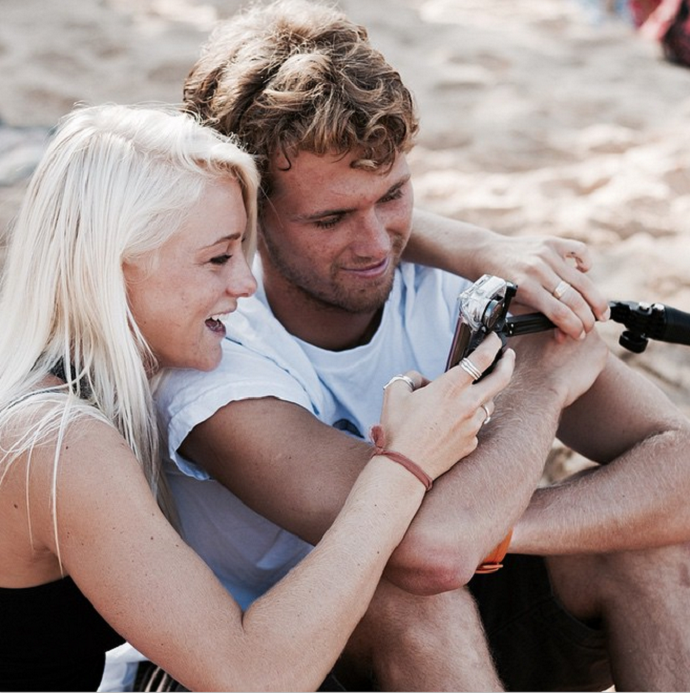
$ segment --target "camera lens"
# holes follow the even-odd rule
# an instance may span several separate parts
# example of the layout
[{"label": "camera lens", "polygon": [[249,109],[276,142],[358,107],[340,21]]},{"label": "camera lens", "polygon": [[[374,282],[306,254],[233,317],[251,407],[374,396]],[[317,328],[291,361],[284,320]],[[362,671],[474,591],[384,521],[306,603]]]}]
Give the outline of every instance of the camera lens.
[{"label": "camera lens", "polygon": [[492,299],[486,306],[482,319],[483,324],[487,330],[491,330],[501,315],[501,302]]}]

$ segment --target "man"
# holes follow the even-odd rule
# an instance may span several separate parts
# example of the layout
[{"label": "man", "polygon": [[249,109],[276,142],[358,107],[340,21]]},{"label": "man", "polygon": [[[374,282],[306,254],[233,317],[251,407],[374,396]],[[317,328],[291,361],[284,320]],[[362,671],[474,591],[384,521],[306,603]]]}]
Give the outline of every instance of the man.
[{"label": "man", "polygon": [[[412,226],[412,190],[406,158],[418,126],[411,98],[397,74],[368,43],[365,31],[331,9],[295,0],[287,0],[234,17],[213,35],[185,87],[186,103],[222,132],[236,135],[257,158],[263,177],[259,291],[229,320],[222,367],[211,374],[173,373],[161,384],[158,401],[169,435],[170,477],[186,537],[241,603],[246,604],[294,567],[328,528],[357,473],[372,452],[366,438],[380,408],[381,388],[394,374],[413,368],[432,378],[443,369],[455,318],[455,297],[469,282],[456,276],[400,261]],[[689,686],[690,640],[683,609],[689,595],[687,542],[690,537],[690,510],[687,506],[689,424],[655,387],[610,356],[591,325],[604,308],[576,269],[562,263],[544,273],[548,292],[534,290],[534,305],[557,316],[571,336],[533,335],[515,344],[518,360],[513,383],[488,410],[479,448],[436,483],[391,562],[373,605],[350,643],[345,662],[371,668],[380,686],[392,689],[441,689],[602,690],[614,682],[621,688],[684,690]],[[536,490],[555,435],[600,465],[557,487]],[[511,530],[510,554],[496,575],[474,575],[477,566]],[[426,241],[445,229],[441,220],[414,216],[417,259],[429,258]],[[447,270],[459,266],[457,242],[448,237]]]}]

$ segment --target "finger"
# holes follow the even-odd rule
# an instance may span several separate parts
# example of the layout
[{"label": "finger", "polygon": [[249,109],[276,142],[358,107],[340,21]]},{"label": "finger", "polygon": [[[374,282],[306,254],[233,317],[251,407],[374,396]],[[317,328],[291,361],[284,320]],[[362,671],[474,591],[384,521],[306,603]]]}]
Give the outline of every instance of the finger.
[{"label": "finger", "polygon": [[488,401],[483,403],[478,407],[477,413],[480,418],[479,423],[480,427],[481,427],[491,422],[492,416],[495,409],[495,405],[492,399]]},{"label": "finger", "polygon": [[[554,301],[560,302],[561,307],[554,304],[551,309],[556,317],[564,321],[564,326],[560,322],[554,321],[562,328],[569,323],[573,325],[573,317],[581,327],[581,331],[588,333],[593,329],[597,320],[607,320],[610,313],[607,302],[590,279],[575,269],[564,271],[558,285],[559,291],[551,293]],[[568,335],[578,337],[574,329]],[[573,316],[567,315],[567,309],[571,312]]]},{"label": "finger", "polygon": [[592,257],[588,246],[583,242],[570,239],[552,238],[549,244],[554,254],[543,258],[552,271],[556,274],[556,277],[543,276],[542,281],[547,280],[543,287],[548,291],[552,291],[561,280],[568,282],[581,296],[595,317],[600,320],[606,320],[608,316],[608,302],[595,285],[585,274],[592,266]]},{"label": "finger", "polygon": [[553,247],[558,256],[567,262],[571,261],[574,267],[581,272],[588,272],[592,266],[592,260],[591,253],[588,246],[583,242],[571,239],[566,239],[554,237],[552,240]]},{"label": "finger", "polygon": [[554,337],[557,343],[560,344],[564,344],[570,337],[561,330],[559,329],[558,329],[554,331]]},{"label": "finger", "polygon": [[471,382],[478,380],[486,369],[494,362],[496,355],[502,346],[500,338],[494,333],[490,333],[471,354],[461,359],[456,368],[465,373],[466,378]]},{"label": "finger", "polygon": [[574,268],[566,268],[562,275],[562,279],[569,283],[574,290],[578,300],[581,304],[581,309],[586,310],[591,313],[600,321],[604,321],[608,319],[610,315],[610,311],[607,299],[603,295],[593,281],[586,275]]},{"label": "finger", "polygon": [[419,389],[424,387],[432,381],[430,379],[424,376],[413,371],[411,371],[406,374],[410,376],[410,373],[416,373],[416,377],[413,378],[416,384],[418,382],[420,383],[416,385],[415,389]]},{"label": "finger", "polygon": [[590,307],[580,293],[571,286],[559,300],[564,308],[569,309],[579,322],[582,327],[578,336],[581,338],[583,334],[591,331],[596,323],[596,319]]},{"label": "finger", "polygon": [[411,370],[404,373],[406,377],[413,381],[414,385],[414,390],[417,390],[427,384],[430,381],[417,371]]},{"label": "finger", "polygon": [[408,371],[407,373],[395,375],[383,386],[384,393],[385,393],[394,388],[398,391],[405,388],[410,393],[423,386],[425,379],[417,371]]},{"label": "finger", "polygon": [[553,321],[570,336],[576,338],[582,338],[584,334],[589,332],[593,329],[596,322],[596,316],[576,285],[580,274],[576,272],[577,277],[573,279],[572,285],[565,279],[561,279],[549,300],[553,304],[550,310],[554,316]]},{"label": "finger", "polygon": [[480,404],[472,417],[471,422],[472,427],[473,425],[473,430],[477,433],[480,431],[486,421],[491,419],[490,418]]},{"label": "finger", "polygon": [[520,303],[528,304],[545,314],[555,325],[572,338],[578,338],[585,332],[591,331],[597,319],[606,320],[609,313],[608,304],[591,280],[575,268],[562,263],[559,274],[551,271],[545,272],[541,278],[541,285],[529,284],[519,288],[517,298]]},{"label": "finger", "polygon": [[485,402],[494,399],[509,384],[513,374],[515,366],[515,354],[514,350],[509,348],[505,351],[493,370],[480,381],[473,385],[474,394],[477,396],[477,402]]},{"label": "finger", "polygon": [[491,332],[483,339],[471,355],[473,362],[483,371],[493,363],[499,351],[502,347],[503,343],[496,333]]}]

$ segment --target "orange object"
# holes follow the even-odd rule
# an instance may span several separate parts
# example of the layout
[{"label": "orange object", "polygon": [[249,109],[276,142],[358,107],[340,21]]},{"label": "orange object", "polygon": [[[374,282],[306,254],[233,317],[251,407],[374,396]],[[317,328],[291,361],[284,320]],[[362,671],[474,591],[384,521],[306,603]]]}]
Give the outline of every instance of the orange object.
[{"label": "orange object", "polygon": [[495,572],[503,566],[502,562],[505,557],[512,538],[512,529],[506,536],[486,558],[481,563],[476,570],[476,574],[487,574]]}]

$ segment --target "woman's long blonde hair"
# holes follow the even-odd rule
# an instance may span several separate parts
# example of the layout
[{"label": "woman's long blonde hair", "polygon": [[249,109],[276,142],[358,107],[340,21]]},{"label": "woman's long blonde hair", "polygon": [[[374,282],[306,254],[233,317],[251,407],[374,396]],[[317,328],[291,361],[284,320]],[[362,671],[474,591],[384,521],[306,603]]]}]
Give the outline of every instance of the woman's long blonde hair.
[{"label": "woman's long blonde hair", "polygon": [[[101,106],[77,108],[62,120],[33,176],[12,232],[0,293],[0,453],[0,482],[12,459],[31,451],[38,441],[57,440],[54,473],[64,429],[79,416],[89,414],[112,424],[130,445],[160,502],[161,490],[158,431],[149,378],[155,359],[133,318],[127,299],[122,263],[160,248],[178,229],[209,181],[229,177],[239,182],[248,214],[246,252],[250,257],[255,245],[257,174],[253,160],[233,142],[171,106]],[[33,395],[48,374],[62,368],[67,385],[56,390]],[[21,411],[21,434],[18,438],[13,424],[12,444],[3,445],[7,427]]]}]

